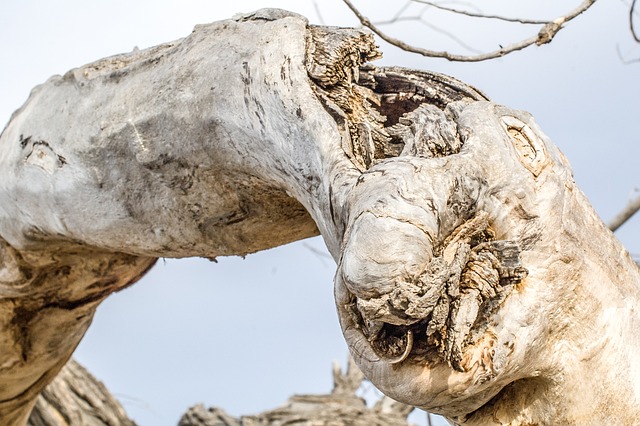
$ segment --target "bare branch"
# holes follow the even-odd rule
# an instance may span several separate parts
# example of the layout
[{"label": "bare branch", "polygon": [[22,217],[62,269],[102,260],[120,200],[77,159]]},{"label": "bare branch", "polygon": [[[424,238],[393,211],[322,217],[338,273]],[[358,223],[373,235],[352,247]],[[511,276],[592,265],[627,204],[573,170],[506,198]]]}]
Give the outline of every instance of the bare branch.
[{"label": "bare branch", "polygon": [[462,47],[466,49],[470,52],[477,54],[481,54],[481,51],[475,48],[467,43],[455,34],[454,32],[448,31],[433,24],[427,21],[422,18],[421,21],[424,25],[431,29],[435,32],[442,34]]},{"label": "bare branch", "polygon": [[614,232],[636,213],[640,208],[640,195],[634,199],[616,216],[609,222],[608,226],[610,230]]},{"label": "bare branch", "polygon": [[631,59],[626,59],[625,56],[626,56],[621,50],[620,46],[618,45],[617,44],[616,48],[619,59],[623,64],[627,65],[640,62],[640,57],[635,58]]},{"label": "bare branch", "polygon": [[392,19],[391,21],[400,19],[400,18],[403,12],[409,8],[412,2],[412,0],[410,0],[405,3],[405,4],[396,14]]},{"label": "bare branch", "polygon": [[410,45],[383,32],[356,8],[350,0],[342,0],[348,6],[364,27],[367,27],[385,41],[405,51],[418,54],[429,57],[442,58],[450,61],[467,62],[477,62],[501,57],[513,52],[521,50],[535,44],[539,46],[551,42],[557,33],[562,29],[565,24],[581,14],[591,7],[597,0],[585,0],[575,9],[567,14],[546,23],[536,35],[493,51],[482,54],[472,55],[466,55],[454,54],[447,51],[436,51]]},{"label": "bare branch", "polygon": [[636,0],[633,0],[630,8],[629,15],[629,20],[630,30],[632,34],[632,35],[636,42],[640,43],[640,36],[636,31],[634,27],[634,16],[635,12]]},{"label": "bare branch", "polygon": [[401,11],[389,20],[373,22],[373,25],[377,26],[394,24],[399,22],[414,21],[418,21],[435,32],[443,35],[469,51],[478,54],[482,52],[468,44],[454,33],[439,27],[429,22],[420,15],[414,16],[399,16],[402,11]]},{"label": "bare branch", "polygon": [[417,3],[428,5],[434,8],[470,17],[478,18],[493,19],[514,23],[538,25],[544,25],[549,23],[552,21],[544,20],[534,20],[519,18],[514,18],[480,13],[444,6],[434,2],[425,0],[411,0]]},{"label": "bare branch", "polygon": [[318,4],[317,1],[314,0],[313,3],[314,8],[320,24],[325,26],[325,22],[323,16],[321,12]]}]

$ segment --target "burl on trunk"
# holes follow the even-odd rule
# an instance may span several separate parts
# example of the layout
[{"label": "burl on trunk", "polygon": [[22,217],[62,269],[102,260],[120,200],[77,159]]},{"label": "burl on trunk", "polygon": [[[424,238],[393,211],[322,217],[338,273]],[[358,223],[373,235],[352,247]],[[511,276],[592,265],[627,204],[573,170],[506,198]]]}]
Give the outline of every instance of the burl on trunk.
[{"label": "burl on trunk", "polygon": [[201,27],[184,39],[142,51],[111,57],[73,70],[34,89],[27,103],[16,112],[0,137],[0,387],[0,417],[6,425],[23,425],[37,396],[67,361],[89,324],[97,305],[109,294],[135,282],[159,257],[216,256],[250,253],[321,233],[338,266],[335,284],[337,309],[346,340],[362,372],[389,397],[442,414],[458,424],[632,424],[640,415],[638,407],[638,268],[612,234],[605,228],[574,183],[566,159],[526,113],[492,103],[483,93],[455,79],[434,73],[369,65],[379,54],[371,36],[361,30],[312,26],[302,17],[280,10],[264,10]]}]

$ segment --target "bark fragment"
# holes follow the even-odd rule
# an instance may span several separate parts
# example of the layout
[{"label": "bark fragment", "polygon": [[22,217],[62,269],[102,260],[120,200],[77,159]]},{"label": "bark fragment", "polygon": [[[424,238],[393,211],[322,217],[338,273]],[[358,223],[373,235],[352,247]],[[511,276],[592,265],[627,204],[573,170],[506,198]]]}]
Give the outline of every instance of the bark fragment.
[{"label": "bark fragment", "polygon": [[[310,26],[309,31],[307,69],[319,95],[324,102],[327,109],[341,126],[343,133],[343,150],[360,171],[365,171],[382,160],[400,155],[439,156],[455,153],[461,146],[450,120],[442,117],[440,110],[447,110],[446,115],[454,114],[455,103],[489,99],[476,89],[453,78],[436,73],[423,71],[408,71],[398,68],[378,68],[366,63],[381,56],[371,35],[360,31]],[[434,129],[422,129],[426,126],[435,126]]]},{"label": "bark fragment", "polygon": [[360,71],[362,65],[381,56],[375,45],[373,35],[352,29],[340,29],[310,26],[309,31],[307,61],[307,69],[311,78],[317,86],[316,91],[324,101],[329,112],[342,124],[345,135],[343,142],[343,148],[349,157],[361,171],[368,169],[376,159],[383,158],[384,147],[390,139],[383,129],[384,118],[375,107],[379,100],[370,89],[358,84]]}]

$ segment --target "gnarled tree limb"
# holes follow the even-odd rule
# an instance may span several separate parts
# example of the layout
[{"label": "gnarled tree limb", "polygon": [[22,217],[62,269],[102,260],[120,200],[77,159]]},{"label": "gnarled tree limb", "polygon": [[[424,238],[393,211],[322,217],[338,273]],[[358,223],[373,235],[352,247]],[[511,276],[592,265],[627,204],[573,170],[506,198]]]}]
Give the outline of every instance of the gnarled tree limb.
[{"label": "gnarled tree limb", "polygon": [[491,103],[484,94],[454,79],[430,72],[374,67],[364,63],[379,56],[370,34],[357,30],[309,26],[305,18],[279,10],[266,10],[197,28],[188,38],[151,49],[113,57],[74,70],[37,87],[0,136],[0,330],[3,351],[0,355],[0,417],[7,425],[23,425],[38,394],[65,363],[89,324],[97,304],[110,293],[133,283],[160,256],[173,257],[245,254],[320,233],[338,264],[335,286],[337,308],[345,338],[358,365],[375,385],[396,400],[442,414],[459,424],[583,424],[585,418],[597,425],[614,418],[631,425],[638,417],[638,317],[640,271],[599,219],[573,181],[569,164],[528,114]]}]

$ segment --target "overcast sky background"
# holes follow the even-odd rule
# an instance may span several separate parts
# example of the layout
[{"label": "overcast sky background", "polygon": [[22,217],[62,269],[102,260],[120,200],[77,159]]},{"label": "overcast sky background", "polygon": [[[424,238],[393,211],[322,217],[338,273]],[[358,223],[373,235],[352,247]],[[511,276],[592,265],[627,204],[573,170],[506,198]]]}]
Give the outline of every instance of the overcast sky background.
[{"label": "overcast sky background", "polygon": [[[332,297],[333,261],[325,254],[323,241],[318,238],[259,253],[245,258],[220,258],[218,263],[195,259],[161,261],[138,285],[110,297],[99,309],[93,324],[76,353],[76,358],[108,386],[139,425],[174,425],[189,406],[199,402],[224,408],[233,415],[250,414],[280,406],[292,393],[325,393],[331,389],[331,362],[345,363],[348,351],[340,333]],[[623,64],[618,51],[627,59],[640,58],[640,47],[632,41],[628,28],[628,0],[603,0],[563,30],[551,44],[486,63],[458,64],[411,55],[381,43],[385,58],[378,63],[442,71],[477,86],[497,102],[532,112],[547,134],[561,147],[574,167],[576,180],[605,222],[612,218],[640,188],[640,138],[638,129],[640,100],[640,64]],[[99,58],[188,36],[195,24],[215,21],[267,6],[290,9],[327,25],[358,25],[341,0],[320,1],[317,9],[311,0],[249,0],[230,2],[184,0],[177,3],[163,0],[73,0],[46,1],[0,2],[0,38],[2,45],[0,73],[0,127],[26,99],[31,88],[50,77]],[[455,20],[430,12],[429,22],[458,35],[475,48],[493,48],[518,35],[522,28],[497,26]],[[548,18],[575,7],[580,1],[475,1],[483,11]],[[452,45],[438,33],[410,22],[389,30],[413,42],[436,50]],[[384,1],[357,2],[374,19],[389,19],[405,2]],[[616,233],[631,252],[640,255],[640,218],[636,218]]]}]

